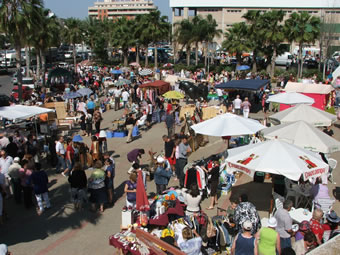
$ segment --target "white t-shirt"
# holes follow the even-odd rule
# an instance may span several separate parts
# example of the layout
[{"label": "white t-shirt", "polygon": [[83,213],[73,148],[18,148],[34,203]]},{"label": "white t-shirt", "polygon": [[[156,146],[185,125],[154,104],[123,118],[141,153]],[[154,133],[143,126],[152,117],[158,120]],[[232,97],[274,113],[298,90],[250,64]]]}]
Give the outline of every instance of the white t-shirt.
[{"label": "white t-shirt", "polygon": [[216,89],[217,96],[219,97],[223,96],[223,94],[222,90],[218,88],[219,89]]},{"label": "white t-shirt", "polygon": [[121,90],[117,89],[115,89],[114,92],[115,97],[120,97],[121,95]]},{"label": "white t-shirt", "polygon": [[237,97],[234,101],[234,108],[236,109],[240,109],[241,108],[242,100],[238,98]]},{"label": "white t-shirt", "polygon": [[129,97],[129,93],[126,91],[125,90],[122,94],[122,97],[123,101],[128,101]]},{"label": "white t-shirt", "polygon": [[56,144],[56,152],[62,155],[65,155],[65,149],[62,143],[58,141]]},{"label": "white t-shirt", "polygon": [[5,159],[1,157],[0,160],[0,169],[2,170],[0,170],[2,174],[4,174],[7,178],[9,169],[10,166],[13,162],[13,158],[11,156],[7,156]]}]

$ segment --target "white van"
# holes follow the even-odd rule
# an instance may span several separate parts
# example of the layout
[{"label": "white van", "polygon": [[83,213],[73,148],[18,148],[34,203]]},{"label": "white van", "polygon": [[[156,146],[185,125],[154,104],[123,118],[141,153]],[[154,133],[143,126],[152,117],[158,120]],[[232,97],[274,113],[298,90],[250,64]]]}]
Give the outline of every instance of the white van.
[{"label": "white van", "polygon": [[4,54],[4,56],[1,62],[1,66],[3,67],[7,66],[8,67],[15,67],[16,63],[16,54],[14,53],[6,53],[8,54]]},{"label": "white van", "polygon": [[292,64],[293,56],[290,52],[285,52],[285,53],[279,56],[278,55],[275,61],[276,66],[277,65],[290,66]]}]

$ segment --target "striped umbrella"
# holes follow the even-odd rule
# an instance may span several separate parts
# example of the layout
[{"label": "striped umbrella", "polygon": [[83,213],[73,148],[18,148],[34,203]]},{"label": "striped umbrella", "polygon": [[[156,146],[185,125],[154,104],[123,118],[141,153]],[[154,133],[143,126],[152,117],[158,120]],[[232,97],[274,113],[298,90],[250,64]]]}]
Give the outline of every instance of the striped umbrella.
[{"label": "striped umbrella", "polygon": [[150,75],[154,72],[150,69],[144,69],[142,70],[138,73],[142,76],[145,76]]}]

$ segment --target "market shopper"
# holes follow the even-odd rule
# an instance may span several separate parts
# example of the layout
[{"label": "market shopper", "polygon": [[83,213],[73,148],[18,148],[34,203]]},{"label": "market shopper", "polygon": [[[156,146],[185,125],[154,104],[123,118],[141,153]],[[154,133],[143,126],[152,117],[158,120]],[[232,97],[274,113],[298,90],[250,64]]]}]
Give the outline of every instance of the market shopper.
[{"label": "market shopper", "polygon": [[33,172],[30,177],[30,182],[32,183],[35,196],[37,201],[38,207],[37,213],[40,215],[44,212],[45,208],[49,209],[51,206],[48,194],[48,178],[46,172],[43,170],[41,170],[41,164],[36,162],[35,167],[35,168]]},{"label": "market shopper", "polygon": [[101,113],[99,110],[95,110],[93,115],[93,119],[96,131],[96,134],[99,134],[100,130],[101,121],[103,120]]},{"label": "market shopper", "polygon": [[165,125],[167,129],[168,135],[168,137],[172,137],[175,133],[175,122],[174,115],[172,111],[170,111],[166,113],[165,121]]},{"label": "market shopper", "polygon": [[316,239],[315,235],[311,232],[307,232],[304,236],[304,238],[294,243],[293,248],[295,252],[296,255],[304,255],[314,248],[314,244],[316,240]]},{"label": "market shopper", "polygon": [[234,220],[235,226],[237,231],[242,232],[243,230],[242,225],[245,221],[249,221],[252,223],[252,227],[251,232],[254,236],[261,227],[261,221],[258,213],[255,206],[252,203],[248,201],[248,197],[245,193],[240,196],[240,202],[237,206],[235,210],[234,216]]},{"label": "market shopper", "polygon": [[61,135],[56,143],[55,149],[56,151],[58,162],[57,160],[56,172],[59,173],[66,170],[66,166],[65,157],[66,152],[64,146],[64,137],[62,136]]},{"label": "market shopper", "polygon": [[200,204],[202,199],[202,195],[201,195],[197,184],[193,184],[190,186],[190,190],[189,190],[183,194],[185,201],[186,205],[187,205],[185,214],[188,216],[194,215],[200,212]]},{"label": "market shopper", "polygon": [[129,180],[125,182],[124,192],[126,193],[126,206],[129,208],[134,208],[136,204],[136,198],[137,180],[137,174],[136,172],[132,172],[129,177]]},{"label": "market shopper", "polygon": [[17,204],[21,203],[22,193],[21,195],[22,189],[20,182],[20,172],[19,172],[22,167],[20,164],[20,159],[19,157],[15,157],[12,164],[10,165],[8,174],[11,179],[11,183],[15,201]]},{"label": "market shopper", "polygon": [[316,238],[317,244],[320,245],[322,244],[322,240],[324,232],[324,230],[322,226],[321,221],[323,218],[323,211],[319,208],[315,208],[313,214],[312,218],[310,221],[310,225],[311,231],[315,234]]},{"label": "market shopper", "polygon": [[104,160],[104,169],[106,174],[105,181],[105,185],[107,190],[108,196],[108,203],[111,205],[113,203],[114,187],[114,183],[115,171],[113,163],[109,158],[108,158]]},{"label": "market shopper", "polygon": [[34,162],[29,162],[26,160],[22,160],[21,164],[22,166],[23,167],[19,170],[21,182],[21,185],[23,189],[24,204],[26,209],[28,209],[32,207],[33,203],[32,198],[32,194],[33,190],[31,180],[30,182],[30,177],[34,168]]},{"label": "market shopper", "polygon": [[275,230],[276,226],[277,226],[277,222],[276,218],[272,217],[268,220],[268,224],[267,227],[262,227],[259,232],[259,241],[258,245],[259,253],[262,255],[266,255],[281,254],[280,236],[279,235]]},{"label": "market shopper", "polygon": [[157,159],[157,167],[155,172],[154,173],[154,178],[156,186],[157,194],[162,195],[165,190],[172,175],[172,172],[170,164],[167,162],[164,161],[166,160],[162,157],[160,155]]},{"label": "market shopper", "polygon": [[185,176],[183,170],[188,161],[188,154],[192,151],[190,145],[188,144],[188,140],[186,136],[183,136],[182,138],[182,142],[179,144],[178,149],[178,159],[176,159],[176,175],[180,182],[180,186],[183,187],[184,185],[184,178]]},{"label": "market shopper", "polygon": [[277,221],[277,225],[276,230],[279,234],[280,235],[281,249],[283,249],[287,247],[291,247],[291,235],[293,234],[292,227],[292,219],[289,214],[289,212],[293,206],[293,202],[290,200],[285,200],[283,203],[283,208],[279,208],[276,212],[274,216],[275,217]]},{"label": "market shopper", "polygon": [[68,182],[70,183],[71,189],[71,200],[73,203],[76,210],[78,210],[82,209],[82,207],[83,203],[87,201],[87,190],[86,192],[87,184],[87,178],[82,166],[80,162],[76,162],[68,178]]},{"label": "market shopper", "polygon": [[108,202],[107,191],[105,185],[105,176],[106,178],[105,172],[102,168],[102,164],[99,160],[97,161],[96,161],[94,166],[95,170],[94,171],[91,175],[89,179],[88,187],[90,191],[90,197],[91,207],[92,211],[96,211],[96,206],[100,205],[99,206],[99,211],[102,212],[104,211],[104,204]]},{"label": "market shopper", "polygon": [[251,104],[250,103],[248,100],[248,97],[245,97],[244,101],[241,103],[241,107],[243,112],[243,116],[244,118],[248,118],[250,111]]},{"label": "market shopper", "polygon": [[127,157],[128,161],[132,163],[136,163],[140,164],[140,160],[143,154],[145,154],[145,150],[143,149],[135,149],[131,151],[127,154]]},{"label": "market shopper", "polygon": [[179,243],[179,247],[181,250],[182,251],[188,255],[201,255],[202,239],[196,231],[195,229],[191,229],[187,227],[185,227],[182,231],[182,236],[184,240],[184,242]]},{"label": "market shopper", "polygon": [[235,112],[235,114],[240,115],[241,115],[241,108],[242,100],[240,99],[240,95],[237,95],[233,102],[233,108]]},{"label": "market shopper", "polygon": [[232,255],[257,255],[258,253],[258,247],[256,239],[252,234],[253,223],[248,220],[242,223],[242,232],[238,233],[233,242],[231,252]]},{"label": "market shopper", "polygon": [[175,156],[176,148],[174,141],[169,137],[167,135],[163,135],[162,140],[163,138],[164,144],[164,153],[165,159],[167,159],[172,167],[173,170],[175,170],[176,158]]},{"label": "market shopper", "polygon": [[72,139],[71,138],[67,138],[66,143],[67,144],[65,158],[67,168],[62,172],[62,174],[65,178],[66,176],[72,169],[74,164],[75,158],[75,151],[73,145]]},{"label": "market shopper", "polygon": [[205,208],[208,210],[210,210],[214,209],[215,204],[218,204],[217,193],[218,186],[219,180],[219,175],[220,169],[219,160],[216,156],[213,160],[211,167],[207,169],[203,166],[201,167],[208,175],[209,182],[208,182],[210,186],[210,195],[211,201],[209,207]]},{"label": "market shopper", "polygon": [[132,135],[133,129],[136,123],[136,121],[132,113],[129,113],[129,114],[125,122],[125,126],[128,131],[128,134],[127,138],[126,143],[130,143],[132,140]]}]

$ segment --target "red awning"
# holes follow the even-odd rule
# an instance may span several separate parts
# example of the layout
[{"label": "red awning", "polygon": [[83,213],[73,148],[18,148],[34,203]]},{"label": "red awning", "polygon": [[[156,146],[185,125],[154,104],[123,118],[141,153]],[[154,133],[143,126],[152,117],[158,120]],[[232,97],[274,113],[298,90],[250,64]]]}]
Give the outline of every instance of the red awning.
[{"label": "red awning", "polygon": [[141,88],[151,88],[156,89],[158,90],[160,95],[161,95],[169,91],[170,89],[170,83],[160,80],[155,80],[157,81],[145,83],[138,87]]}]

